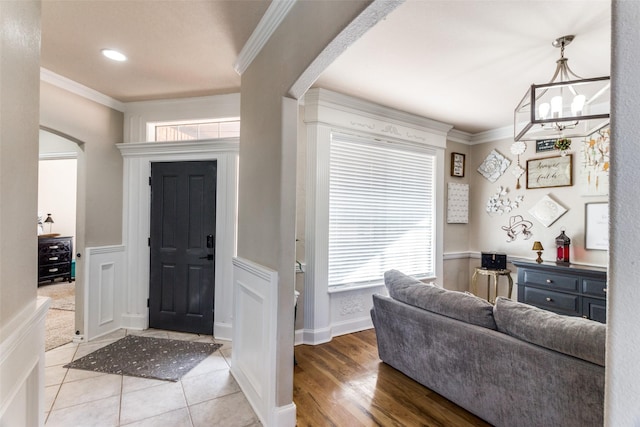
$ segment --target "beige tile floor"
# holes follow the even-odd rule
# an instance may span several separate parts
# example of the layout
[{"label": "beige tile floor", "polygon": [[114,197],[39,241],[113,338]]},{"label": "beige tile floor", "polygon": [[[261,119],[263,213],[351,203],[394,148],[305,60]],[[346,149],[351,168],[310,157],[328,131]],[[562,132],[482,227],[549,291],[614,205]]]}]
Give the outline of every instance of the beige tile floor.
[{"label": "beige tile floor", "polygon": [[249,427],[262,426],[229,370],[231,346],[229,341],[218,341],[224,345],[186,374],[177,382],[172,382],[62,368],[64,365],[129,334],[207,342],[215,341],[211,337],[157,330],[136,331],[120,330],[97,340],[80,344],[70,343],[46,352],[45,385],[45,426],[50,427],[58,426],[71,427],[116,427],[120,426],[137,427],[147,426],[160,427],[193,427],[206,426]]}]

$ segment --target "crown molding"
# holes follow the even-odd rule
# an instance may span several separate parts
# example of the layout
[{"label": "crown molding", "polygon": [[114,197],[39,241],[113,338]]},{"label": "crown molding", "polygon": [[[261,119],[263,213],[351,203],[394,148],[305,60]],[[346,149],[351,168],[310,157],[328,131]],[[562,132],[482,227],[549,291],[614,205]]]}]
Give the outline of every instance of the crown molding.
[{"label": "crown molding", "polygon": [[297,0],[273,0],[251,35],[245,44],[240,53],[233,66],[234,70],[239,74],[242,75],[262,49],[279,26],[294,5]]},{"label": "crown molding", "polygon": [[447,135],[447,140],[450,141],[464,144],[471,145],[471,141],[473,136],[473,134],[453,128],[449,132]]},{"label": "crown molding", "polygon": [[[314,105],[325,106],[346,113],[354,113],[362,116],[396,124],[408,125],[428,132],[432,134],[446,136],[452,128],[452,125],[424,117],[398,110],[379,104],[359,98],[322,88],[312,88],[305,93],[305,107],[309,107]],[[313,121],[308,116],[307,120]]]},{"label": "crown molding", "polygon": [[45,68],[40,67],[40,80],[43,81],[87,99],[121,112],[125,112],[125,103],[119,101],[83,85],[72,80],[57,74]]},{"label": "crown molding", "polygon": [[513,125],[507,126],[473,134],[471,138],[471,145],[479,144],[507,139],[513,140],[514,136]]},{"label": "crown molding", "polygon": [[498,141],[511,138],[513,140],[513,126],[505,126],[505,127],[488,130],[474,134],[459,130],[454,128],[448,133],[447,138],[448,141],[456,142],[468,145],[476,145],[485,143]]}]

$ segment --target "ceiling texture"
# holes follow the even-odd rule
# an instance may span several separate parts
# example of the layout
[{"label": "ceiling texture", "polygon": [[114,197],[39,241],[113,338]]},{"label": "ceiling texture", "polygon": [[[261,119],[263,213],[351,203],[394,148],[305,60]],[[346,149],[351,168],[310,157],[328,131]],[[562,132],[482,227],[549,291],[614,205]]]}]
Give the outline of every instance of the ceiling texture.
[{"label": "ceiling texture", "polygon": [[[407,0],[354,44],[324,71],[314,85],[454,125],[455,129],[472,135],[512,125],[514,109],[530,84],[548,82],[551,78],[561,51],[550,44],[557,37],[572,34],[577,37],[565,50],[569,65],[581,77],[610,76],[610,0]],[[127,0],[42,0],[42,67],[122,102],[201,96],[239,92],[241,78],[233,69],[234,62],[270,4],[269,0]],[[115,48],[126,54],[130,60],[121,63],[109,61],[100,54],[102,48]]]}]

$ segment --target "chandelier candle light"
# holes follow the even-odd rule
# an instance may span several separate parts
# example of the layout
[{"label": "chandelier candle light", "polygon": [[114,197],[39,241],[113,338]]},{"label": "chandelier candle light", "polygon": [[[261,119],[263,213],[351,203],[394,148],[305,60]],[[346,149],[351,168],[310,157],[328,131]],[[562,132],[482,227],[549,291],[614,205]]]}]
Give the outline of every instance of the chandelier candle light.
[{"label": "chandelier candle light", "polygon": [[564,58],[564,48],[574,40],[575,36],[567,35],[554,40],[553,46],[561,49],[555,72],[550,82],[545,84],[532,84],[528,91],[515,109],[514,120],[514,141],[527,140],[560,139],[566,140],[575,137],[586,137],[605,127],[609,124],[610,110],[609,100],[610,94],[610,77],[583,78],[574,73],[569,67],[568,58]]}]

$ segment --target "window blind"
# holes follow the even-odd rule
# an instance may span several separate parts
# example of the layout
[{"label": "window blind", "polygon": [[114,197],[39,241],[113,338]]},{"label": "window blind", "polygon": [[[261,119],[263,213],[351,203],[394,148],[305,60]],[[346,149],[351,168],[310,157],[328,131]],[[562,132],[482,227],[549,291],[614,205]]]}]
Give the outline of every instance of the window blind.
[{"label": "window blind", "polygon": [[363,139],[345,134],[333,133],[331,138],[330,149],[329,226],[329,262],[328,283],[330,287],[367,284],[381,281],[386,270],[397,269],[414,276],[434,276],[435,228],[434,209],[435,155],[415,148],[392,143]]}]

